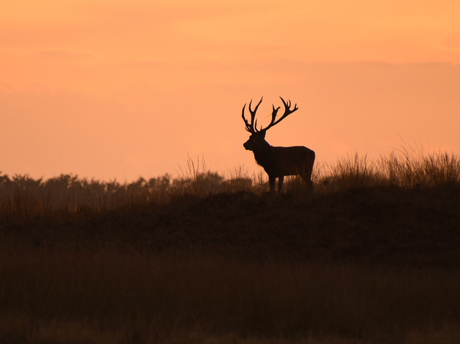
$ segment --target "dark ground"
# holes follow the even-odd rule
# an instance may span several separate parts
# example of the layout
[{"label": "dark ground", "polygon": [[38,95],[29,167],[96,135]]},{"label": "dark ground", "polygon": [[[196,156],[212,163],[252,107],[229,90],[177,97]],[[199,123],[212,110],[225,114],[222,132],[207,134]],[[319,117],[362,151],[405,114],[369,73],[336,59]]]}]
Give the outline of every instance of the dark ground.
[{"label": "dark ground", "polygon": [[366,265],[399,265],[403,266],[460,268],[460,185],[447,185],[434,188],[421,188],[405,189],[397,187],[382,187],[353,189],[342,192],[316,194],[310,197],[301,194],[263,195],[259,196],[251,193],[217,194],[203,198],[184,195],[175,198],[168,205],[147,204],[127,207],[113,211],[98,213],[89,209],[73,212],[56,212],[38,217],[9,217],[0,220],[0,232],[2,239],[24,245],[86,249],[109,246],[128,251],[132,249],[157,253],[168,251],[194,251],[221,255],[237,259],[263,261],[276,260],[290,262],[309,261],[356,263]]}]

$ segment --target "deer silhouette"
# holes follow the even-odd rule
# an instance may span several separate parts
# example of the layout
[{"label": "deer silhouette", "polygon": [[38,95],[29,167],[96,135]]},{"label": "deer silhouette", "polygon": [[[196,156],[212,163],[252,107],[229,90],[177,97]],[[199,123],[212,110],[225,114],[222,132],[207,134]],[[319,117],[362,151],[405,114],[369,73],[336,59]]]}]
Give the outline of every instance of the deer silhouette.
[{"label": "deer silhouette", "polygon": [[280,122],[292,113],[298,110],[297,104],[292,108],[291,101],[286,102],[281,96],[284,107],[284,113],[278,120],[277,117],[280,107],[273,107],[271,123],[265,128],[257,129],[257,124],[256,113],[263,99],[263,96],[253,110],[251,100],[248,107],[251,116],[250,122],[246,119],[245,114],[246,103],[243,107],[242,114],[246,129],[251,135],[248,141],[244,143],[244,148],[253,152],[256,162],[263,167],[269,178],[270,192],[275,192],[276,177],[278,180],[278,192],[282,191],[283,182],[285,176],[294,175],[298,175],[306,182],[309,194],[313,191],[313,183],[311,179],[315,157],[315,152],[304,146],[282,147],[275,147],[270,145],[265,139],[266,131]]}]

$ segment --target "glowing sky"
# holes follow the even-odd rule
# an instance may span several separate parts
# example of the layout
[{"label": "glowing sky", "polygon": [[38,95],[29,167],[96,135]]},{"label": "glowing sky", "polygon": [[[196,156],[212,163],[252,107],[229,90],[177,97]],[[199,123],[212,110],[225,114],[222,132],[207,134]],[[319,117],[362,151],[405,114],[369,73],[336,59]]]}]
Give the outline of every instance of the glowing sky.
[{"label": "glowing sky", "polygon": [[405,145],[421,146],[428,151],[460,152],[460,1],[374,1],[362,0],[334,1],[199,1],[112,1],[104,0],[28,1],[2,1],[0,10],[0,172],[11,175],[16,173],[48,178],[66,172],[99,179],[133,180],[140,176],[148,178],[177,171],[186,165],[187,157],[203,157],[210,169],[226,173],[242,166],[249,171],[259,171],[250,153],[241,146],[248,136],[240,116],[242,106],[251,99],[265,98],[259,112],[260,122],[269,121],[271,102],[280,105],[279,95],[298,103],[299,110],[267,133],[267,141],[274,145],[304,145],[316,151],[319,161],[332,162],[355,152],[374,157]]}]

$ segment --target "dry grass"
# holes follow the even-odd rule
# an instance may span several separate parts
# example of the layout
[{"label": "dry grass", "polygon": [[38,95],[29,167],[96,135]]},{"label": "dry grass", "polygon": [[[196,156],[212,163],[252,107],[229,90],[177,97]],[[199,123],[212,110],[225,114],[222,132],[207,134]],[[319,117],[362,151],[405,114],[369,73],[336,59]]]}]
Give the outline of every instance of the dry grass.
[{"label": "dry grass", "polygon": [[[205,197],[212,194],[225,193],[250,192],[261,195],[268,190],[266,174],[262,173],[250,175],[242,168],[236,169],[227,175],[209,171],[203,158],[196,157],[196,161],[189,157],[185,168],[181,168],[177,178],[173,178],[169,174],[148,180],[141,178],[131,183],[122,184],[116,181],[103,182],[95,180],[80,179],[75,175],[62,175],[45,181],[41,179],[35,180],[26,175],[22,176],[16,175],[11,178],[0,174],[0,215],[42,215],[58,210],[77,212],[83,209],[91,209],[99,212],[153,202],[160,204],[165,204],[185,195],[192,195],[196,197]],[[460,159],[457,155],[445,153],[429,154],[409,148],[404,148],[386,155],[375,161],[369,161],[366,156],[360,157],[356,154],[340,160],[335,164],[317,163],[313,177],[316,194],[344,191],[355,188],[392,185],[406,188],[435,187],[460,183]],[[303,193],[306,187],[299,177],[289,177],[284,187],[288,193]]]},{"label": "dry grass", "polygon": [[460,182],[460,159],[457,155],[448,153],[428,154],[412,149],[402,149],[398,152],[393,153],[382,159],[381,168],[384,172],[389,182],[389,183],[406,187],[433,187],[458,183]]},{"label": "dry grass", "polygon": [[[0,175],[0,215],[42,215],[58,210],[74,212],[86,209],[102,211],[152,202],[164,204],[184,195],[190,195],[201,197],[219,193],[252,192],[258,194],[266,192],[268,188],[265,173],[250,176],[242,167],[230,173],[228,177],[208,170],[203,158],[195,160],[189,158],[185,169],[180,168],[179,176],[175,178],[168,174],[147,180],[142,177],[131,183],[122,184],[116,181],[104,182],[94,180],[80,179],[75,175],[62,175],[45,181],[41,179],[35,180],[26,175],[16,175],[11,178],[6,175]],[[354,188],[393,185],[407,188],[420,187],[432,187],[460,183],[460,159],[457,155],[448,153],[426,154],[410,149],[403,149],[384,156],[376,161],[368,161],[367,157],[351,156],[330,165],[318,163],[314,172],[315,190],[317,194],[342,191]],[[289,193],[303,192],[305,188],[304,183],[297,177],[287,179],[285,188]]]},{"label": "dry grass", "polygon": [[460,157],[451,153],[435,153],[427,154],[420,150],[402,148],[389,154],[382,156],[377,160],[369,161],[366,156],[361,157],[356,154],[340,160],[336,164],[317,166],[315,178],[317,186],[315,191],[324,192],[336,192],[356,188],[380,186],[397,186],[407,188],[424,188],[460,184]]},{"label": "dry grass", "polygon": [[2,244],[0,254],[0,338],[10,338],[4,342],[77,342],[100,343],[105,342],[132,343],[203,342],[205,338],[220,341],[256,343],[271,338],[272,342],[293,342],[297,339],[315,339],[318,343],[327,338],[327,342],[413,342],[414,336],[432,336],[441,335],[446,339],[458,338],[459,332],[455,326],[460,323],[459,273],[449,271],[380,268],[375,269],[346,265],[320,265],[307,263],[295,266],[273,262],[262,264],[234,261],[204,254],[172,254],[156,256],[135,252],[121,252],[112,248],[90,251],[46,250],[27,247],[18,248]]},{"label": "dry grass", "polygon": [[81,179],[76,176],[64,175],[44,181],[22,176],[0,176],[0,343],[339,343],[457,343],[460,338],[460,285],[458,237],[458,193],[460,181],[460,159],[451,153],[427,154],[403,149],[373,161],[353,155],[332,165],[319,164],[314,173],[315,195],[304,197],[302,181],[291,177],[286,184],[287,194],[274,197],[266,194],[268,188],[264,174],[250,176],[242,169],[236,169],[227,177],[208,170],[203,160],[190,160],[176,179],[168,175],[127,184]]}]

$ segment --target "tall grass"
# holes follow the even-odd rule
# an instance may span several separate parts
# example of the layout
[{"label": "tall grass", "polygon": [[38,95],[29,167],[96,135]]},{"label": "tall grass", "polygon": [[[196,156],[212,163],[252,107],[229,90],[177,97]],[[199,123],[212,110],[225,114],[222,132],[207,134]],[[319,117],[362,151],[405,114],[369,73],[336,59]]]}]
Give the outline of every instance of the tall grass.
[{"label": "tall grass", "polygon": [[334,164],[324,164],[317,168],[315,178],[317,186],[316,190],[333,192],[352,188],[382,186],[397,186],[405,188],[435,187],[456,184],[460,184],[460,157],[452,153],[425,153],[421,150],[416,150],[409,147],[394,151],[375,160],[370,160],[365,156],[361,157],[356,154],[340,160]]},{"label": "tall grass", "polygon": [[[11,178],[0,174],[0,215],[42,215],[58,210],[73,212],[84,210],[102,211],[151,202],[165,204],[178,197],[189,195],[200,197],[218,193],[252,192],[259,194],[268,191],[267,179],[264,173],[250,175],[242,168],[237,169],[226,176],[209,170],[203,158],[199,158],[195,161],[189,157],[185,168],[181,168],[178,177],[174,178],[168,174],[147,180],[142,178],[130,183],[120,183],[114,180],[106,182],[95,180],[82,179],[75,175],[64,174],[47,180],[39,179],[35,180],[27,175],[15,175]],[[352,188],[393,185],[406,188],[433,187],[460,183],[460,159],[456,154],[442,153],[427,154],[411,149],[401,149],[371,161],[356,154],[340,160],[334,164],[316,163],[313,177],[316,193],[343,191]],[[303,181],[297,177],[287,179],[285,186],[286,192],[302,192],[305,188]]]},{"label": "tall grass", "polygon": [[[329,249],[353,253],[347,247],[360,240],[356,249],[397,250],[416,248],[416,254],[438,249],[436,245],[422,246],[440,234],[440,248],[447,247],[446,259],[455,259],[456,247],[443,244],[456,234],[455,206],[442,211],[451,198],[443,198],[436,211],[448,230],[420,228],[410,217],[425,217],[433,223],[431,215],[390,200],[381,209],[374,205],[361,224],[359,212],[367,197],[356,197],[358,209],[343,206],[343,195],[355,195],[360,193],[340,193],[353,188],[390,188],[399,192],[387,194],[389,198],[404,194],[418,197],[422,188],[443,188],[426,194],[424,200],[431,206],[430,194],[443,195],[447,187],[460,184],[460,158],[448,153],[428,154],[402,149],[372,161],[354,154],[333,164],[318,163],[314,172],[315,194],[299,202],[304,186],[300,178],[288,178],[285,191],[297,196],[259,197],[248,193],[263,194],[268,191],[265,174],[249,175],[242,167],[227,175],[209,171],[203,159],[189,160],[176,179],[169,175],[126,183],[82,179],[75,175],[63,175],[46,180],[20,176],[0,175],[0,343],[249,343],[453,343],[457,343],[460,336],[459,265],[404,267],[383,263],[349,265],[332,260],[282,259],[273,254],[259,260],[259,253],[271,245],[287,245],[283,250],[308,242],[313,250]],[[239,255],[228,239],[234,236],[238,245],[254,248],[252,260]],[[178,240],[172,249],[152,249],[148,240]],[[212,197],[196,202],[180,202],[188,197],[195,199],[217,193],[237,193],[231,197]],[[396,235],[405,245],[394,247],[389,244],[387,235]],[[193,246],[188,240],[201,236],[211,244]],[[374,219],[384,221],[388,218],[392,220],[374,231]],[[209,202],[222,202],[227,208],[221,210],[219,203],[210,211]],[[227,227],[226,218],[242,216]],[[339,208],[338,212],[323,211],[330,207]],[[313,222],[304,221],[303,216],[313,216]],[[148,204],[166,205],[159,207],[141,207]],[[289,216],[298,217],[290,226]],[[266,216],[267,204],[273,214]],[[145,245],[139,245],[133,240],[145,241]],[[287,240],[280,240],[279,235],[287,236]],[[123,212],[107,211],[122,208]],[[220,234],[227,241],[218,241]],[[260,221],[254,225],[245,221]],[[407,192],[401,188],[418,190]],[[175,221],[180,215],[183,221]]]},{"label": "tall grass", "polygon": [[328,192],[334,192],[346,190],[352,188],[366,187],[387,184],[387,181],[383,172],[384,171],[379,170],[375,161],[368,161],[367,156],[360,157],[356,154],[339,160],[334,164],[323,164],[317,177],[317,186],[316,190]]},{"label": "tall grass", "polygon": [[166,204],[183,195],[201,197],[217,193],[233,193],[242,191],[257,192],[262,188],[255,184],[266,182],[260,177],[251,177],[241,168],[232,173],[230,179],[207,169],[204,160],[198,158],[196,162],[189,158],[185,169],[180,168],[179,176],[174,178],[169,174],[147,180],[142,177],[132,183],[121,183],[115,180],[106,182],[93,179],[80,178],[76,175],[65,174],[46,180],[32,178],[28,175],[16,175],[12,177],[0,174],[0,215],[13,215],[26,216],[45,215],[55,211],[78,212],[88,210],[100,212],[152,202],[160,204]]},{"label": "tall grass", "polygon": [[233,193],[243,191],[254,191],[254,178],[249,177],[248,173],[241,167],[229,173],[229,177],[224,177],[225,174],[220,174],[209,170],[203,157],[197,157],[195,160],[189,156],[185,168],[179,167],[180,172],[178,178],[174,179],[172,183],[171,194],[175,196],[186,194],[201,197],[218,193]]},{"label": "tall grass", "polygon": [[381,164],[381,168],[387,177],[389,183],[405,187],[431,187],[443,185],[455,184],[460,182],[460,158],[456,155],[452,153],[437,153],[425,154],[412,149],[404,148],[400,150],[392,153],[382,160]]},{"label": "tall grass", "polygon": [[202,342],[207,336],[235,342],[245,338],[248,343],[264,342],[270,338],[287,340],[328,338],[336,342],[371,343],[410,342],[411,336],[441,332],[445,339],[455,339],[460,333],[454,326],[460,322],[458,290],[460,276],[450,271],[369,269],[345,265],[324,265],[306,264],[294,266],[271,262],[260,264],[234,261],[200,253],[155,256],[134,251],[122,253],[112,248],[90,251],[47,250],[28,247],[16,248],[1,243],[0,262],[0,338],[10,338],[4,342],[44,342],[61,338],[62,343],[84,342],[141,343]]}]

